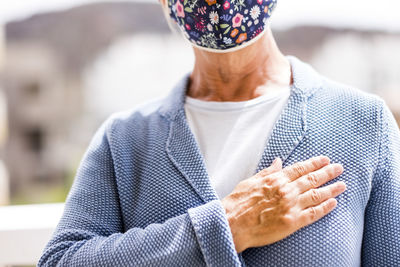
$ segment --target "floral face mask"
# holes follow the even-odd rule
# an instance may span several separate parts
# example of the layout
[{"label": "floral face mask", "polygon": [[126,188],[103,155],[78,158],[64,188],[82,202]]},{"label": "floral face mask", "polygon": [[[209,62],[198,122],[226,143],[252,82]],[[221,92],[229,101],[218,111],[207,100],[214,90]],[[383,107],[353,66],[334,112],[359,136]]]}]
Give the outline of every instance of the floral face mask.
[{"label": "floral face mask", "polygon": [[166,0],[168,16],[172,18],[177,23],[185,38],[198,47],[213,52],[228,52],[242,48],[254,42],[264,31],[269,20],[268,19],[276,6],[278,0]]}]

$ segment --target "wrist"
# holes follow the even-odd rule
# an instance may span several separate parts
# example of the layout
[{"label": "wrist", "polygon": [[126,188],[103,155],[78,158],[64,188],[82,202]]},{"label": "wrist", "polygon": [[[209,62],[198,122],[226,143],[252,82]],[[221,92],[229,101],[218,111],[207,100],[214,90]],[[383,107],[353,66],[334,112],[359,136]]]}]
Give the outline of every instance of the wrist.
[{"label": "wrist", "polygon": [[247,243],[247,241],[250,239],[246,236],[245,236],[243,227],[237,225],[236,221],[234,217],[227,214],[227,218],[229,226],[229,227],[232,237],[237,253],[241,253],[243,251],[248,248]]},{"label": "wrist", "polygon": [[240,238],[233,236],[234,244],[235,244],[235,248],[237,253],[241,253],[242,252],[248,248],[246,244],[244,243],[246,242],[240,241]]}]

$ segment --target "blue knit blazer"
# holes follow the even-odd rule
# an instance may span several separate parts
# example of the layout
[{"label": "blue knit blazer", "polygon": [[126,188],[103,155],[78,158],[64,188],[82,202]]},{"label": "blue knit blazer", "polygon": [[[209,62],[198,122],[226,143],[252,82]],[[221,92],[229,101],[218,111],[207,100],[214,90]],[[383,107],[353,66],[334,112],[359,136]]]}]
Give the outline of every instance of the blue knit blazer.
[{"label": "blue knit blazer", "polygon": [[337,198],[338,204],[335,210],[320,220],[271,245],[257,248],[249,248],[240,254],[236,253],[228,222],[220,201],[210,182],[203,157],[187,122],[183,106],[185,98],[189,74],[182,79],[167,96],[147,102],[130,110],[116,113],[110,116],[96,132],[81,162],[72,187],[67,198],[63,215],[52,237],[43,251],[38,266],[248,266],[331,266],[339,267],[360,266],[400,266],[400,133],[393,116],[384,102],[378,97],[332,80],[316,72],[313,67],[294,56],[287,55],[291,65],[294,81],[288,103],[275,125],[271,136],[266,142],[264,150],[254,174],[270,165],[276,157],[282,158],[285,166],[319,155],[329,156],[333,162],[343,164],[345,170],[343,174],[328,184],[341,180],[347,184],[347,190]]}]

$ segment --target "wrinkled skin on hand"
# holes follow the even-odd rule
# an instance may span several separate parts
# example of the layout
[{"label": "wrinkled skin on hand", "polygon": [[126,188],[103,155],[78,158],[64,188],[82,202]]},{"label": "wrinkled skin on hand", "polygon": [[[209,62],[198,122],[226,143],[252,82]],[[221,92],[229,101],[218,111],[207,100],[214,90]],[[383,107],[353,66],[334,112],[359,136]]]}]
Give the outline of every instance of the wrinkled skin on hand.
[{"label": "wrinkled skin on hand", "polygon": [[272,165],[246,180],[240,182],[230,194],[222,200],[227,216],[237,252],[241,252],[250,247],[256,247],[268,245],[283,239],[301,228],[318,220],[333,210],[337,203],[335,197],[342,193],[347,188],[343,182],[338,182],[322,188],[317,188],[343,173],[343,167],[339,164],[330,164],[329,158],[321,156],[283,168],[280,159],[275,160]]}]

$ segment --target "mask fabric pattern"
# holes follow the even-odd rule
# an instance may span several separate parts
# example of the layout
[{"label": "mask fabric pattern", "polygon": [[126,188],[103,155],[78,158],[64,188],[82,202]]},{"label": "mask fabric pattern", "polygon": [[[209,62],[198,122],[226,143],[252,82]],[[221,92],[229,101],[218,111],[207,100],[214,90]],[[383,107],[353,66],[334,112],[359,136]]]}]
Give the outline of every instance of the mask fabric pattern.
[{"label": "mask fabric pattern", "polygon": [[195,45],[213,51],[223,51],[232,50],[250,42],[263,32],[267,24],[269,18],[277,3],[277,0],[167,0],[168,10],[169,15],[178,25],[186,39]]}]

